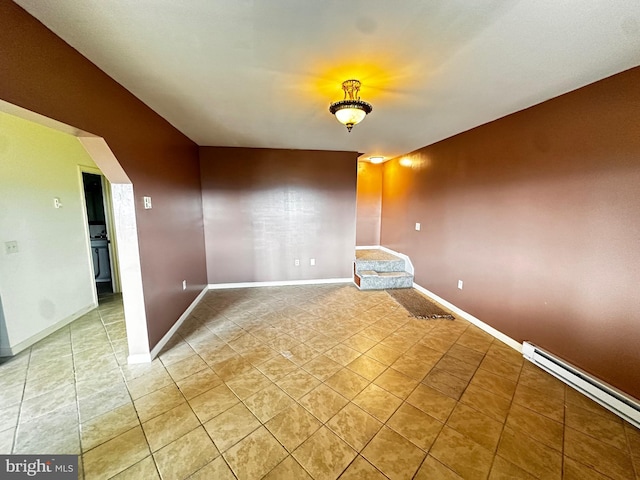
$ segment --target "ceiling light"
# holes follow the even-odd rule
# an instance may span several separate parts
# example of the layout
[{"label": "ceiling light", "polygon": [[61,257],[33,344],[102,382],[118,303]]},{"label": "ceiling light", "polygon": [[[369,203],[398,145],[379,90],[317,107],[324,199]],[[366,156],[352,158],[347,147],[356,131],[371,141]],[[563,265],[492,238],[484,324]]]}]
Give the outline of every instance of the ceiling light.
[{"label": "ceiling light", "polygon": [[369,157],[370,162],[374,164],[378,164],[383,163],[384,159],[384,157],[382,156],[371,156],[373,157]]},{"label": "ceiling light", "polygon": [[331,104],[329,109],[331,113],[335,115],[338,121],[346,126],[349,132],[354,126],[362,121],[366,115],[372,111],[372,105],[359,99],[359,90],[362,83],[358,80],[353,79],[343,82],[342,87],[345,94],[343,100]]}]

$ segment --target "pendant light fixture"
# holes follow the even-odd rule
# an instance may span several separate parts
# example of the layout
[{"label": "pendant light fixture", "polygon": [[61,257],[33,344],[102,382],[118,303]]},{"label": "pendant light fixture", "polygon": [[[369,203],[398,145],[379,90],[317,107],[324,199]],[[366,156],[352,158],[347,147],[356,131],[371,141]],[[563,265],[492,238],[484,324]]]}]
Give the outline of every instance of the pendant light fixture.
[{"label": "pendant light fixture", "polygon": [[344,91],[344,99],[340,101],[332,103],[329,108],[330,112],[335,115],[338,121],[346,126],[349,133],[353,126],[361,122],[372,110],[372,105],[366,102],[360,100],[359,91],[361,84],[360,80],[351,79],[343,82],[342,87]]}]

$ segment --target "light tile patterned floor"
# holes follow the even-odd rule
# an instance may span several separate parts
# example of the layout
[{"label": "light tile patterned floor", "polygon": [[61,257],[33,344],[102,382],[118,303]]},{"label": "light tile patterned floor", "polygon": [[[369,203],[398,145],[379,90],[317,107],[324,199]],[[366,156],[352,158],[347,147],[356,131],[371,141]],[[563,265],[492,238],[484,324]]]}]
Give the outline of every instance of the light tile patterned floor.
[{"label": "light tile patterned floor", "polygon": [[0,366],[0,453],[80,453],[83,478],[154,479],[385,479],[640,479],[640,432],[615,416],[522,359],[521,355],[463,320],[414,320],[384,292],[360,292],[354,286],[332,285],[210,291],[157,360],[148,365],[126,366],[126,338],[121,303],[117,297]]}]

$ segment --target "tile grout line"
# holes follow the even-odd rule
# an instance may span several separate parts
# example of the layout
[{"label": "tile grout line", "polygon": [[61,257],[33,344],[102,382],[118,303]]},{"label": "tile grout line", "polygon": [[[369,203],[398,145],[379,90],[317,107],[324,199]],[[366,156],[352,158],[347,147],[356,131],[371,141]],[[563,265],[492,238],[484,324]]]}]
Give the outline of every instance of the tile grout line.
[{"label": "tile grout line", "polygon": [[77,364],[75,355],[76,355],[75,351],[73,347],[73,341],[71,335],[71,328],[69,325],[69,340],[71,347],[71,351],[73,367],[74,387],[76,412],[78,424],[77,432],[78,440],[79,451],[78,456],[79,469],[82,464],[82,476],[84,479],[85,475],[83,456],[82,429],[80,414],[80,404],[77,386],[78,381],[77,374]]},{"label": "tile grout line", "polygon": [[[494,340],[487,349],[483,353],[469,347],[475,340],[469,336],[474,330],[469,328],[468,324],[462,331],[458,331],[457,326],[455,330],[456,335],[443,335],[446,330],[438,325],[432,328],[416,342],[413,343],[412,346],[418,345],[425,338],[429,336],[433,333],[436,336],[440,335],[440,338],[445,342],[449,343],[447,348],[443,353],[438,349],[440,356],[437,362],[432,365],[422,378],[422,380],[416,380],[412,375],[408,376],[411,380],[416,382],[416,384],[405,396],[403,393],[401,397],[394,393],[391,384],[384,386],[379,385],[375,383],[380,377],[392,370],[396,371],[393,366],[398,359],[403,358],[412,347],[408,349],[398,347],[399,344],[394,344],[397,346],[388,346],[393,344],[393,339],[391,339],[391,343],[383,343],[391,337],[395,335],[400,329],[409,324],[409,322],[400,323],[400,322],[394,324],[393,322],[381,323],[388,317],[392,317],[392,313],[377,317],[377,312],[383,309],[378,309],[375,314],[372,311],[372,316],[368,318],[366,322],[363,319],[361,322],[349,323],[354,332],[349,336],[344,336],[346,332],[342,329],[338,328],[332,328],[328,331],[325,330],[321,331],[314,330],[324,324],[321,322],[324,321],[326,325],[331,325],[331,327],[335,327],[331,320],[321,320],[322,317],[320,307],[315,307],[315,306],[310,309],[306,309],[306,311],[313,310],[319,312],[320,315],[312,314],[309,323],[301,323],[301,319],[295,319],[284,317],[269,317],[269,325],[279,325],[277,337],[271,338],[265,338],[253,335],[253,332],[261,329],[256,327],[263,318],[269,316],[269,313],[259,314],[254,313],[260,311],[253,307],[247,309],[245,314],[240,314],[243,307],[238,308],[230,317],[222,317],[219,313],[215,316],[219,318],[224,318],[223,322],[226,322],[227,325],[231,324],[231,328],[219,328],[226,323],[214,323],[197,322],[206,327],[211,333],[216,340],[221,342],[220,346],[227,347],[234,352],[233,356],[238,358],[243,359],[247,353],[253,351],[257,346],[244,348],[241,343],[232,346],[233,342],[240,339],[243,335],[249,335],[259,341],[259,346],[264,346],[268,348],[273,348],[278,352],[275,356],[265,360],[262,360],[258,363],[249,362],[246,364],[251,366],[247,372],[255,370],[266,377],[269,381],[269,385],[274,385],[285,393],[291,402],[289,408],[292,406],[297,405],[309,412],[305,407],[298,401],[309,393],[309,391],[296,400],[290,393],[284,391],[277,382],[293,373],[298,371],[305,372],[319,382],[318,386],[323,385],[338,395],[344,396],[338,390],[326,382],[337,373],[346,369],[349,372],[351,372],[355,375],[359,375],[359,373],[348,368],[343,362],[343,360],[338,361],[329,353],[337,347],[342,345],[348,348],[353,348],[344,343],[357,335],[362,335],[362,332],[371,327],[374,328],[380,328],[386,331],[386,336],[378,339],[370,339],[371,341],[375,341],[375,343],[367,348],[363,353],[359,349],[355,349],[358,353],[358,358],[366,357],[377,362],[381,362],[376,358],[369,355],[375,354],[378,355],[386,355],[384,349],[377,349],[380,351],[370,352],[375,348],[381,346],[389,349],[398,351],[402,350],[402,353],[389,364],[389,356],[385,356],[384,361],[382,363],[385,368],[376,376],[370,380],[366,378],[367,382],[366,386],[356,394],[353,398],[345,397],[348,403],[337,411],[340,412],[346,405],[353,404],[360,408],[362,408],[353,403],[353,401],[364,389],[368,388],[373,384],[387,393],[396,396],[400,401],[399,405],[389,415],[384,422],[380,422],[381,426],[360,449],[356,449],[350,446],[356,452],[355,456],[342,471],[342,473],[350,469],[354,462],[360,457],[361,457],[377,471],[382,472],[378,467],[370,462],[361,454],[385,426],[395,432],[394,429],[387,424],[397,413],[402,406],[406,404],[410,405],[407,400],[421,385],[431,388],[439,392],[438,388],[431,387],[427,384],[423,383],[430,373],[446,356],[450,356],[458,361],[469,364],[466,360],[457,357],[451,354],[453,348],[457,345],[461,347],[468,348],[478,353],[482,353],[482,357],[473,372],[470,378],[461,392],[459,398],[455,399],[455,405],[447,415],[442,424],[438,433],[427,450],[423,450],[412,442],[403,434],[399,432],[396,432],[399,435],[404,439],[410,442],[426,454],[418,466],[414,475],[418,475],[418,474],[429,457],[429,453],[433,447],[433,446],[441,434],[444,427],[451,418],[457,406],[461,404],[461,399],[471,384],[476,375],[481,371],[490,373],[504,379],[510,380],[511,377],[499,375],[488,369],[481,367],[485,359],[489,358],[487,353],[491,351],[491,345],[495,344]],[[296,321],[301,326],[298,328],[305,328],[313,330],[316,335],[307,339],[305,335],[305,340],[301,341],[298,337],[290,336],[298,342],[296,345],[306,345],[306,342],[312,338],[318,337],[321,335],[327,336],[337,343],[329,348],[322,347],[321,349],[316,351],[313,357],[302,363],[293,362],[295,365],[292,370],[288,371],[283,375],[276,378],[270,375],[268,376],[258,367],[275,359],[279,356],[284,356],[278,348],[269,346],[275,338],[281,337],[291,334],[298,329],[290,330]],[[507,427],[507,423],[514,407],[516,405],[535,414],[558,423],[558,421],[538,412],[528,406],[517,404],[515,402],[515,393],[519,385],[524,385],[522,382],[525,371],[521,363],[519,368],[517,377],[514,383],[516,388],[511,395],[509,401],[506,415],[500,423],[502,424],[496,445],[492,452],[491,462],[488,466],[489,468],[489,472],[491,472],[496,464],[496,457],[499,456],[497,452],[500,446],[502,438]],[[120,377],[123,380],[125,388],[127,388],[127,392],[128,398],[134,408],[136,414],[137,424],[142,430],[148,450],[153,461],[155,470],[159,476],[160,472],[158,466],[155,462],[155,458],[151,450],[148,437],[144,429],[132,396],[131,392],[128,387],[129,382],[128,382],[123,369],[123,366],[118,359],[115,350],[114,341],[119,342],[120,339],[112,339],[112,336],[107,329],[104,323],[104,318],[100,314],[100,320],[111,348],[111,353],[114,357],[118,366]],[[332,360],[332,362],[336,362],[339,366],[338,370],[334,372],[326,378],[321,379],[310,372],[307,372],[304,368],[304,366],[323,356]],[[180,360],[177,360],[170,365],[177,364],[180,361],[195,357],[200,358],[206,367],[202,370],[191,373],[179,381],[181,381],[190,377],[194,376],[205,369],[212,372],[217,375],[212,366],[213,364],[208,363],[200,353],[201,349],[197,350],[192,346],[187,338],[180,334],[178,345],[184,342],[185,345],[189,345],[190,349],[193,350],[192,354]],[[24,381],[22,387],[22,393],[18,415],[17,423],[12,445],[12,450],[15,448],[18,436],[20,423],[23,413],[23,404],[26,391],[28,373],[34,359],[32,356],[33,351],[30,349]],[[565,440],[566,432],[568,427],[566,422],[568,405],[567,400],[567,391],[565,385],[562,392],[563,403],[562,422],[562,442],[560,454],[562,463],[561,466],[561,475],[564,471],[566,458],[565,453]],[[185,395],[174,378],[167,369],[168,365],[165,365],[164,360],[160,357],[159,362],[162,366],[163,370],[170,380],[170,384],[166,386],[172,385],[180,391],[182,405],[186,402],[190,411],[198,419],[198,425],[195,429],[202,427],[204,428],[204,422],[196,415],[191,405],[190,400],[187,400]],[[81,453],[81,457],[87,452],[82,452],[81,424],[79,413],[80,409],[77,384],[77,361],[76,356],[77,352],[73,348],[71,350],[73,361],[74,388],[76,399],[76,409],[78,413],[78,435],[80,435],[79,441]],[[626,426],[623,422],[622,427],[624,431],[626,448],[625,449],[626,456],[631,459],[633,471],[637,477],[638,474],[636,465],[633,461],[633,452],[631,449],[631,445],[630,434],[627,430]],[[238,402],[234,405],[244,405],[247,409],[245,401],[241,400],[227,382],[243,374],[233,374],[226,379],[227,380],[220,379],[221,383],[232,392]],[[265,421],[258,419],[260,426],[265,428],[272,438],[273,436],[277,442],[284,447],[284,446],[266,426],[266,424],[278,415],[287,410],[285,409]],[[342,437],[331,429],[328,424],[337,413],[334,413],[328,420],[324,422],[320,420],[320,428],[325,427],[335,434],[340,440],[345,441]],[[532,437],[525,431],[517,430],[518,435],[522,434],[544,447],[548,446],[547,444]],[[372,310],[378,307],[374,305],[361,312],[352,314],[348,319],[356,319],[364,316],[364,311]],[[224,464],[234,476],[236,475],[231,468],[231,466],[222,452],[218,449],[219,455],[224,463]],[[262,311],[282,309],[284,304],[279,304],[276,308],[275,303],[268,303],[268,305],[275,305],[273,306],[265,307]],[[482,383],[479,382],[475,384],[481,390],[495,394],[495,390],[491,390]],[[293,452],[289,452],[285,447],[287,454],[282,461],[275,466],[271,468],[270,472],[279,466],[288,456],[292,456]],[[289,300],[286,304],[288,309],[295,305],[298,300]],[[255,431],[255,430],[235,442],[234,446],[245,439]],[[437,462],[447,468],[453,471],[455,470],[434,457]],[[214,440],[205,428],[208,437],[217,449],[217,446]],[[264,386],[255,392],[252,393],[248,398],[258,393],[269,386]],[[463,404],[472,410],[482,414],[481,412],[471,405]],[[115,326],[112,330],[112,334],[117,336],[119,329]],[[246,305],[256,305],[260,302],[253,300]],[[403,335],[412,335],[409,329],[403,331]],[[372,330],[367,334],[377,335],[378,330]],[[225,412],[234,407],[233,406],[228,408],[223,412],[219,412],[216,416],[222,415]],[[448,336],[450,338],[456,337],[452,342],[443,339]],[[123,471],[125,471],[138,463],[139,461],[126,467]],[[597,438],[592,436],[592,433],[583,433],[596,440],[599,440]],[[339,308],[336,304],[332,303],[330,308]],[[142,378],[148,374],[144,373],[135,378]],[[496,357],[492,356],[494,359],[503,361],[500,356]],[[398,371],[400,375],[407,376],[402,372]],[[98,445],[101,445],[112,439],[109,439]],[[152,393],[158,389],[156,389],[146,394],[147,395]],[[245,315],[245,318],[239,317],[239,315]],[[417,408],[427,415],[431,415]],[[529,387],[538,390],[538,387]],[[198,395],[203,394],[207,392],[200,392]],[[217,387],[213,387],[205,391],[210,391],[211,389]],[[448,394],[443,394],[451,399]],[[600,471],[587,467],[594,471]],[[528,471],[530,470],[524,467],[524,470]],[[466,343],[457,343],[462,340],[462,341]],[[250,408],[249,411],[255,416]],[[71,337],[71,330],[69,330],[69,334]],[[241,350],[237,350],[236,347],[241,348]],[[357,324],[357,328],[352,328]],[[154,418],[162,414],[151,417]],[[455,428],[451,427],[450,428],[457,431]],[[457,432],[465,436],[462,432]],[[582,462],[577,462],[584,466]],[[364,338],[370,338],[365,335]],[[97,445],[90,450],[89,451],[93,450]],[[320,340],[325,341],[322,337]],[[200,467],[205,469],[206,466]],[[212,361],[211,357],[208,361]],[[235,320],[230,319],[235,317]],[[446,372],[446,367],[443,367]],[[299,444],[296,449],[300,447]],[[375,319],[373,315],[376,315]],[[463,340],[463,336],[466,338]],[[148,419],[149,422],[152,419]],[[511,462],[508,459],[507,462]],[[372,417],[377,419],[375,416]],[[69,340],[71,343],[71,338]],[[197,472],[192,472],[193,474]]]},{"label": "tile grout line", "polygon": [[[511,410],[514,404],[515,392],[521,376],[522,374],[522,364],[519,370],[517,379],[515,382],[516,386],[509,402],[509,409],[502,424],[502,426],[495,449],[489,472],[489,475],[495,464],[496,457],[500,456],[504,460],[510,462],[510,460],[504,458],[498,454],[498,452],[501,442],[502,438],[507,427],[507,422],[511,414]],[[496,340],[494,339],[492,345]]]},{"label": "tile grout line", "polygon": [[[148,440],[147,436],[142,426],[142,422],[139,416],[139,412],[135,406],[134,400],[128,387],[126,378],[119,362],[114,348],[113,343],[104,323],[104,320],[100,311],[101,324],[102,323],[113,353],[114,359],[115,357],[118,364],[118,369],[121,376],[134,411],[135,412],[138,424],[122,433],[120,435],[127,433],[136,428],[139,427],[142,432],[144,438],[149,452],[149,456],[153,460],[154,467],[160,479],[160,473],[154,459]],[[136,465],[148,457],[146,457],[133,464],[128,466],[121,471],[114,475],[118,475],[123,472]],[[86,451],[88,452],[99,446],[104,444],[111,440],[110,439]]]},{"label": "tile grout line", "polygon": [[27,361],[27,366],[25,370],[25,374],[23,384],[22,393],[20,397],[20,403],[17,420],[16,426],[13,435],[13,440],[12,444],[11,453],[14,454],[17,446],[18,434],[19,434],[23,410],[24,400],[24,396],[26,391],[26,387],[29,371],[30,366],[31,368],[31,357],[33,350],[33,346],[31,346],[28,353],[29,357]]}]

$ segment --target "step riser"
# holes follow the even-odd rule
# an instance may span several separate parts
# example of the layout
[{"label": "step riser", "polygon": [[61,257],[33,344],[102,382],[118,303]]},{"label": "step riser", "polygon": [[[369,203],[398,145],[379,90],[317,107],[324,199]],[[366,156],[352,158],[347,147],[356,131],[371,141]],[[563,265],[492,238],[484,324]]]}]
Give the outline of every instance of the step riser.
[{"label": "step riser", "polygon": [[360,290],[377,290],[401,288],[411,288],[413,285],[413,276],[389,277],[377,276],[379,277],[369,277],[359,278],[359,284]]},{"label": "step riser", "polygon": [[400,259],[398,260],[356,260],[356,272],[364,270],[371,270],[379,272],[390,272],[405,271],[405,264],[404,260]]}]

